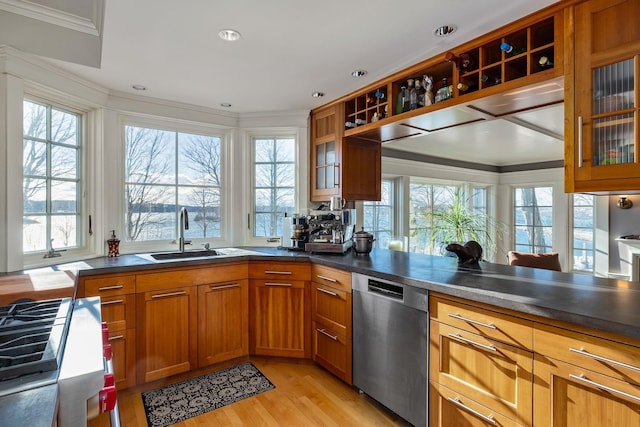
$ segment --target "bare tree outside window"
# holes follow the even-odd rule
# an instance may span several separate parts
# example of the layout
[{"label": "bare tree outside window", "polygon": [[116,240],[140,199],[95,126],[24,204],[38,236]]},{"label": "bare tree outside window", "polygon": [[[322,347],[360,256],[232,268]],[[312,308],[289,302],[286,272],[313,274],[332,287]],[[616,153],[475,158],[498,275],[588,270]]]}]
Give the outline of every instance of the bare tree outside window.
[{"label": "bare tree outside window", "polygon": [[552,187],[522,187],[514,189],[515,195],[514,216],[515,214],[515,250],[524,252],[537,253],[551,252],[552,248],[552,230],[553,212]]},{"label": "bare tree outside window", "polygon": [[285,213],[292,214],[295,207],[295,138],[255,138],[253,142],[254,178],[253,188],[254,198],[253,233],[254,237],[276,237],[282,235],[281,220]]},{"label": "bare tree outside window", "polygon": [[157,129],[129,126],[125,126],[125,139],[127,155],[126,160],[125,194],[127,207],[125,220],[127,241],[136,241],[172,239],[177,238],[177,217],[180,207],[186,207],[190,215],[190,229],[185,233],[188,238],[220,237],[220,212],[222,163],[221,158],[221,137],[191,134]]},{"label": "bare tree outside window", "polygon": [[23,105],[23,242],[24,253],[48,250],[53,246],[57,249],[77,247],[80,241],[80,206],[79,202],[80,186],[80,143],[81,115],[43,103],[25,99]]}]

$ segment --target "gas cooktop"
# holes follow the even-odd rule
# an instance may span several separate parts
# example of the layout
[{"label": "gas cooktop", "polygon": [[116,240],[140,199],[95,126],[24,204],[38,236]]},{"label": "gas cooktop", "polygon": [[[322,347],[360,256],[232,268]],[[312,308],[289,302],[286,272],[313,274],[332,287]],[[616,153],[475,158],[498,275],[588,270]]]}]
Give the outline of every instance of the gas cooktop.
[{"label": "gas cooktop", "polygon": [[[55,371],[59,368],[61,362],[65,338],[72,309],[72,298],[54,299],[56,300],[18,302],[7,306],[0,306],[0,392],[5,386],[5,381],[28,376],[32,374]],[[20,382],[28,381],[25,379]]]}]

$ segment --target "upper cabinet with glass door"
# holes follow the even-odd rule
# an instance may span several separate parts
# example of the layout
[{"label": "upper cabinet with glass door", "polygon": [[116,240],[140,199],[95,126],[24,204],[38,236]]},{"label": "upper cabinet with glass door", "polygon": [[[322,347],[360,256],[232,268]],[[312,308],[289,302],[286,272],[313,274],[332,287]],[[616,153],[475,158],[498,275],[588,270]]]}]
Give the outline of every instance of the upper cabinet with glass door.
[{"label": "upper cabinet with glass door", "polygon": [[565,189],[570,192],[640,192],[640,174],[638,130],[639,105],[636,87],[640,55],[640,28],[635,17],[640,16],[640,3],[636,0],[592,0],[575,6],[575,51],[574,105],[567,103],[565,110],[567,117],[565,167],[567,171]]}]

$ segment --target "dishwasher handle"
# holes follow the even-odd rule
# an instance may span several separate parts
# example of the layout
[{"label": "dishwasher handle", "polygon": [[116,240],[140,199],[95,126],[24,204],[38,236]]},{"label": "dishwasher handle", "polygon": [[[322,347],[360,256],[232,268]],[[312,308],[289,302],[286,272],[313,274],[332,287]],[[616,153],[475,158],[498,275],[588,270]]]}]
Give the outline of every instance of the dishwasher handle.
[{"label": "dishwasher handle", "polygon": [[376,293],[392,298],[403,300],[404,293],[404,289],[400,286],[384,283],[369,279],[368,288],[369,293]]}]

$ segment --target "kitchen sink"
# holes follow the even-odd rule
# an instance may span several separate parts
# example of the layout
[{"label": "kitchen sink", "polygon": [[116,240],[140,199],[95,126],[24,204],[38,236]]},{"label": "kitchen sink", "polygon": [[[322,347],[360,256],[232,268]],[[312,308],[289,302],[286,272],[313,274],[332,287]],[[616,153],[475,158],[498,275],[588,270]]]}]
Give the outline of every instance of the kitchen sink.
[{"label": "kitchen sink", "polygon": [[195,258],[206,257],[219,256],[223,254],[217,251],[209,249],[210,250],[199,250],[179,252],[173,252],[153,253],[149,255],[156,260],[169,260],[174,259]]}]

